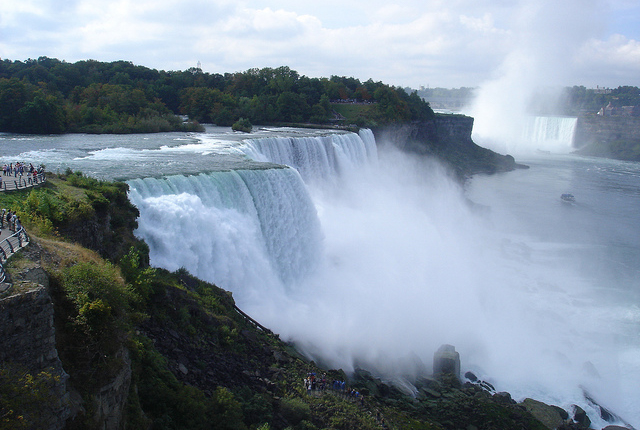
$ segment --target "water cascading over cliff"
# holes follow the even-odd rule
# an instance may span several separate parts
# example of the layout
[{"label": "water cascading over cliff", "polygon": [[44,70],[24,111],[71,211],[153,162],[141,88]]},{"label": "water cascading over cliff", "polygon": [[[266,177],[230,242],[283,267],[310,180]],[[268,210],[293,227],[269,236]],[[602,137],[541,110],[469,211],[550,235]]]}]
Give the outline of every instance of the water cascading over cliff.
[{"label": "water cascading over cliff", "polygon": [[505,153],[517,155],[525,155],[541,151],[545,152],[566,154],[574,150],[574,136],[578,119],[574,117],[542,116],[528,116],[515,113],[505,117],[488,116],[480,115],[474,123],[473,139],[481,146],[489,148],[500,153]]},{"label": "water cascading over cliff", "polygon": [[247,140],[244,146],[239,148],[251,158],[257,161],[267,161],[287,165],[296,169],[306,181],[328,180],[357,165],[377,159],[377,151],[372,131],[364,128],[359,134],[349,133],[339,133],[320,136],[298,137],[270,137]]},{"label": "water cascading over cliff", "polygon": [[556,153],[567,153],[573,150],[573,139],[577,122],[577,118],[573,117],[560,117],[539,116],[535,117],[528,117],[525,122],[522,134],[523,142],[530,147],[539,150],[548,151]]},{"label": "water cascading over cliff", "polygon": [[303,138],[286,136],[239,143],[236,149],[262,162],[277,163],[281,165],[252,163],[252,169],[228,170],[185,176],[129,180],[131,201],[140,209],[138,234],[150,245],[151,264],[174,270],[184,266],[193,274],[230,291],[241,308],[285,339],[294,341],[305,354],[327,366],[348,371],[360,366],[402,384],[428,373],[434,351],[443,343],[453,344],[461,354],[464,363],[479,375],[500,378],[499,388],[521,397],[535,393],[551,403],[578,402],[580,387],[591,383],[580,374],[581,363],[602,358],[589,349],[595,319],[591,308],[584,306],[576,313],[574,297],[586,297],[583,278],[572,271],[574,255],[530,238],[518,226],[497,232],[489,210],[479,216],[469,204],[459,186],[436,161],[400,153],[391,146],[377,154],[374,138],[368,130],[359,133],[315,135]]},{"label": "water cascading over cliff", "polygon": [[141,212],[137,234],[149,244],[152,264],[174,270],[183,267],[195,275],[233,291],[240,302],[253,294],[265,293],[265,288],[283,289],[300,282],[314,269],[322,257],[322,234],[316,210],[300,174],[312,181],[334,177],[356,165],[375,160],[377,155],[372,132],[364,129],[360,134],[343,133],[306,137],[272,137],[246,141],[239,149],[256,160],[282,164],[279,168],[219,171],[190,176],[177,175],[161,178],[136,179],[129,181],[131,200]]}]

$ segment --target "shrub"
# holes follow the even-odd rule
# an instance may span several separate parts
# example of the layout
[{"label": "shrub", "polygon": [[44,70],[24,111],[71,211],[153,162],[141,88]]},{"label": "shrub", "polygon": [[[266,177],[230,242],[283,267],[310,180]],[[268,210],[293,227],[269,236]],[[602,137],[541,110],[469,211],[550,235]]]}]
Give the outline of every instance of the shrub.
[{"label": "shrub", "polygon": [[233,122],[232,129],[235,131],[239,131],[246,132],[248,133],[252,131],[252,125],[249,119],[245,118],[239,118],[234,124]]},{"label": "shrub", "polygon": [[304,420],[308,419],[311,413],[310,406],[301,399],[297,398],[283,398],[280,403],[280,410],[282,414],[288,422],[294,425],[299,423]]},{"label": "shrub", "polygon": [[58,403],[53,388],[60,380],[60,376],[54,376],[50,371],[42,371],[35,376],[17,367],[3,363],[0,367],[0,429],[19,429],[42,428],[46,427],[53,410]]},{"label": "shrub", "polygon": [[62,281],[62,286],[68,297],[77,309],[76,323],[93,335],[105,334],[115,328],[118,319],[126,316],[129,300],[133,298],[133,294],[126,286],[113,265],[107,262],[100,264],[93,262],[82,262],[73,266],[63,269],[61,273]]}]

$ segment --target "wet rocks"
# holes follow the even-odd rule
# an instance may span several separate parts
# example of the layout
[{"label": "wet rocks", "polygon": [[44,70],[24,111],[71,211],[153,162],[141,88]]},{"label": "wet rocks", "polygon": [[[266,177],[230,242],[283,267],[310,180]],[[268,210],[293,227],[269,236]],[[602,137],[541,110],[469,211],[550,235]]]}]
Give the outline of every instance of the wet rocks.
[{"label": "wet rocks", "polygon": [[454,346],[445,344],[440,347],[434,354],[433,371],[434,375],[442,373],[448,373],[460,378],[460,357]]}]

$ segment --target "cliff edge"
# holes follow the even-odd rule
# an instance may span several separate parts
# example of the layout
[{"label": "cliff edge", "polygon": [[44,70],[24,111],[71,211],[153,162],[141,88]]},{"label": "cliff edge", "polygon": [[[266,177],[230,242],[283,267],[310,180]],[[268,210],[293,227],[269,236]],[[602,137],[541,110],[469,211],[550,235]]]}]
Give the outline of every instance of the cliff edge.
[{"label": "cliff edge", "polygon": [[373,129],[376,140],[381,146],[388,145],[393,145],[406,152],[435,157],[444,162],[461,179],[480,173],[493,173],[510,171],[518,168],[527,167],[516,163],[513,157],[509,155],[502,155],[488,149],[481,147],[474,143],[471,137],[473,126],[474,118],[462,115],[437,114],[434,118],[429,120],[398,124],[393,124]]}]

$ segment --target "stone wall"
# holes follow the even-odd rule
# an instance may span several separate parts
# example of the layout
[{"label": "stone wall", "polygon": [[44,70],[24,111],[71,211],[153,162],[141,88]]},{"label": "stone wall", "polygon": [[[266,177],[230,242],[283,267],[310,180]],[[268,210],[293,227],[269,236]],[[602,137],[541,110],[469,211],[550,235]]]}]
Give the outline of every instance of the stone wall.
[{"label": "stone wall", "polygon": [[25,368],[34,375],[44,370],[49,371],[54,375],[60,377],[58,384],[54,388],[54,393],[59,402],[53,405],[47,405],[47,410],[43,410],[43,414],[48,417],[49,429],[60,429],[64,427],[66,420],[71,414],[67,382],[68,376],[62,367],[56,348],[54,320],[54,310],[51,298],[45,286],[31,283],[19,286],[21,293],[12,295],[0,300],[0,338],[2,342],[0,349],[0,362]]}]

